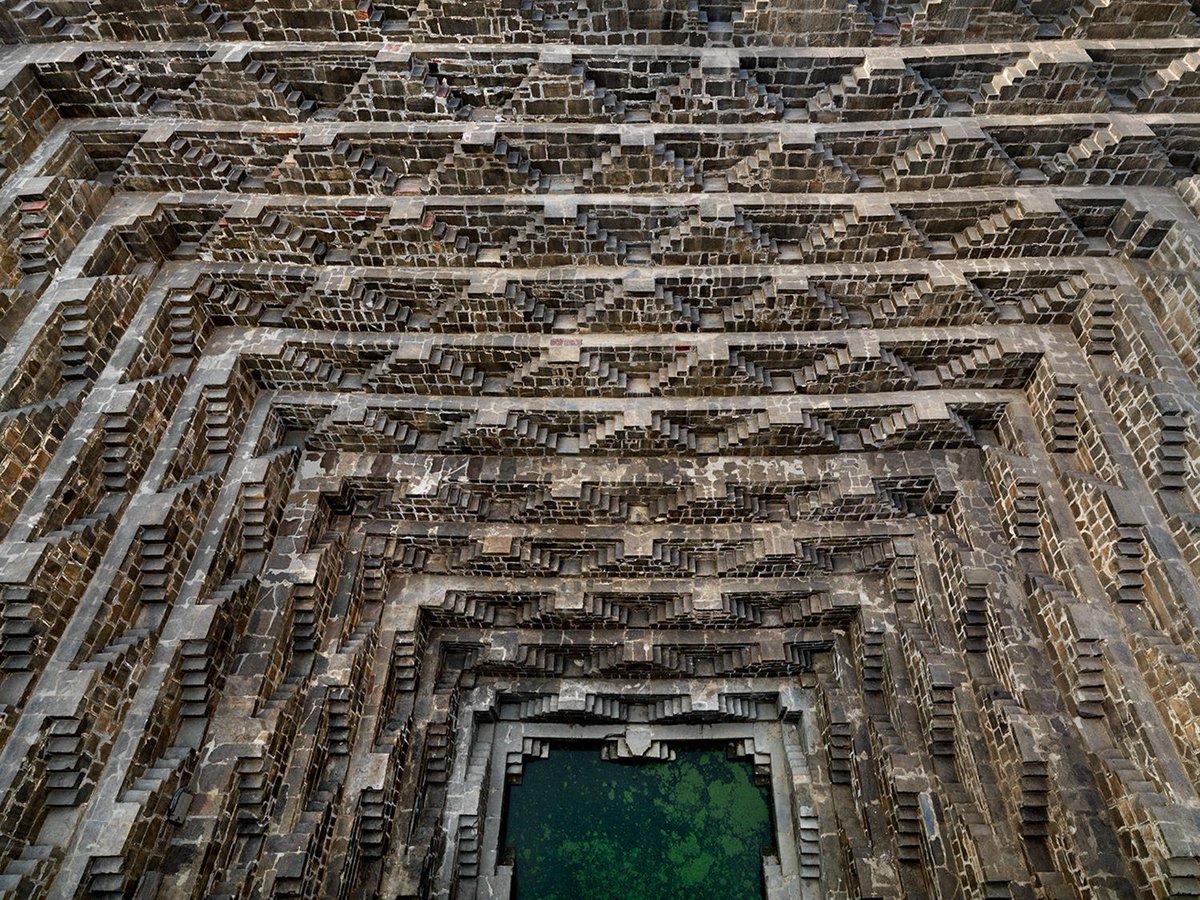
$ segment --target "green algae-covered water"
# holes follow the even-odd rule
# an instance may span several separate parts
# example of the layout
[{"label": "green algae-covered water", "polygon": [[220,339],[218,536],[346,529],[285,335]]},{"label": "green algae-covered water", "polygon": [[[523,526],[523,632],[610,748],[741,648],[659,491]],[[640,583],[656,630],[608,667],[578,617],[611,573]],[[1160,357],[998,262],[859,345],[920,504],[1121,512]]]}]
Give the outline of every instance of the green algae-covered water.
[{"label": "green algae-covered water", "polygon": [[521,783],[510,786],[503,845],[515,851],[515,900],[762,900],[761,851],[775,846],[767,790],[753,783],[751,764],[727,759],[721,748],[679,749],[676,761],[635,764],[604,761],[597,746],[555,745],[546,759],[526,761]]}]

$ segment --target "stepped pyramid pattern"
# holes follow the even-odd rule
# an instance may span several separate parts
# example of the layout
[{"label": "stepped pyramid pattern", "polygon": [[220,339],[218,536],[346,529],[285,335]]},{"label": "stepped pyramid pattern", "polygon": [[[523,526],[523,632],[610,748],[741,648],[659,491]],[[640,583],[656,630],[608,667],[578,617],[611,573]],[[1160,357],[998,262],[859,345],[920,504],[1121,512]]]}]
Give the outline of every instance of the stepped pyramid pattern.
[{"label": "stepped pyramid pattern", "polygon": [[521,877],[501,839],[505,787],[563,740],[591,740],[609,760],[670,759],[686,741],[720,742],[770,786],[776,841],[761,863],[765,898],[1200,898],[1200,2],[1196,0],[174,0],[0,0],[0,896],[19,898],[509,898]]}]

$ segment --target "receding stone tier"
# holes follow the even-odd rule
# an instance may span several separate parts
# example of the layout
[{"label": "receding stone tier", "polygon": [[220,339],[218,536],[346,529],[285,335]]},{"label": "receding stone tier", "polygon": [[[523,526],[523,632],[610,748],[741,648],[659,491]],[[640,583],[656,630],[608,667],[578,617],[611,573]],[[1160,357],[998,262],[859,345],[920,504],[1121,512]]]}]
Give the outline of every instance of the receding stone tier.
[{"label": "receding stone tier", "polygon": [[110,0],[0,0],[0,226],[0,893],[50,898],[508,898],[521,880],[501,840],[505,785],[557,741],[585,741],[615,760],[663,759],[689,741],[722,746],[770,784],[776,845],[761,863],[765,899],[1200,897],[1200,8],[1170,0],[681,3],[519,2],[184,2],[136,9]]}]

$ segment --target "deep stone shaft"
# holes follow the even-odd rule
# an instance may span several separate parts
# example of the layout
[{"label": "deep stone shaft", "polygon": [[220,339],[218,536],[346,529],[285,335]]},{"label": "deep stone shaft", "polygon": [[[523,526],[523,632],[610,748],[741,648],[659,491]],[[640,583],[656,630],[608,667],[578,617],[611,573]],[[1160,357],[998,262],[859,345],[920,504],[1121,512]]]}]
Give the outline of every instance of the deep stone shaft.
[{"label": "deep stone shaft", "polygon": [[559,741],[581,741],[614,760],[668,759],[697,739],[726,748],[770,787],[777,847],[762,862],[768,898],[1200,896],[1200,22],[1187,0],[601,2],[597,0],[130,2],[126,0],[0,0],[0,481],[0,890],[17,897],[508,897],[514,868],[502,845],[503,786]]}]

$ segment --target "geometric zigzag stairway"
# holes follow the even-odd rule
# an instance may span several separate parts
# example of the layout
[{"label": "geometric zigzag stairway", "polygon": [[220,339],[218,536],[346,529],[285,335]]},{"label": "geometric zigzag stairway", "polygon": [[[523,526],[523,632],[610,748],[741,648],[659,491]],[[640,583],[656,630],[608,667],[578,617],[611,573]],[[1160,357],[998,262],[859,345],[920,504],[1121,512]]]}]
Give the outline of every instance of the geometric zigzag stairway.
[{"label": "geometric zigzag stairway", "polygon": [[0,611],[0,891],[23,897],[508,897],[514,873],[499,836],[503,786],[565,733],[599,739],[612,758],[665,757],[704,728],[771,782],[778,844],[763,868],[768,897],[1200,897],[1200,11],[1184,0],[657,3],[626,8],[583,2],[186,2],[145,9],[110,0],[3,0],[0,6]]}]

